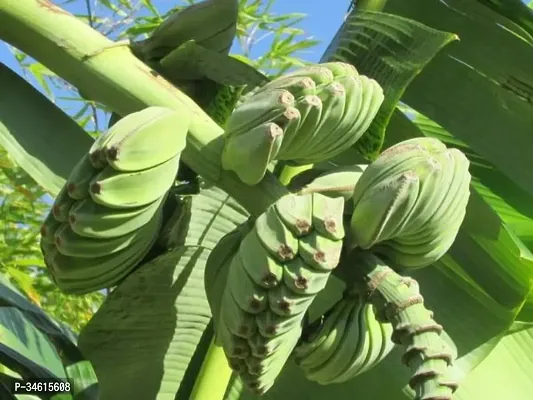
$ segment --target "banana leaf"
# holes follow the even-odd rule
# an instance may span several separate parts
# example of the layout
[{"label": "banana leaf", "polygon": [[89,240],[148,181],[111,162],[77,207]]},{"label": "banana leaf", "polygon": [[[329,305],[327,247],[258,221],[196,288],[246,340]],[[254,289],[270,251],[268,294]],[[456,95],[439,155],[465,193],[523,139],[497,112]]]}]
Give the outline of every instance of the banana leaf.
[{"label": "banana leaf", "polygon": [[40,308],[33,304],[11,284],[4,274],[0,274],[0,336],[2,340],[0,344],[0,385],[3,385],[6,391],[12,394],[15,383],[23,383],[31,379],[37,379],[47,382],[67,382],[72,385],[68,392],[55,395],[49,398],[56,400],[94,400],[99,398],[98,386],[92,365],[84,359],[76,344],[77,338],[69,328],[47,316]]},{"label": "banana leaf", "polygon": [[93,140],[77,123],[29,83],[6,66],[0,63],[0,133],[0,147],[5,148],[16,163],[21,167],[44,189],[53,195],[57,194],[63,185],[73,167],[92,144]]}]

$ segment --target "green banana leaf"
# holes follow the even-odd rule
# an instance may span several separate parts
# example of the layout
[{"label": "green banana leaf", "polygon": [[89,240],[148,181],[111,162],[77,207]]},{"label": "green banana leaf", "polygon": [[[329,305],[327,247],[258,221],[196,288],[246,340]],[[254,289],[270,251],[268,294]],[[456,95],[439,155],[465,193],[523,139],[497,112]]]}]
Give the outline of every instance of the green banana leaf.
[{"label": "green banana leaf", "polygon": [[[101,400],[126,399],[169,399],[179,398],[188,399],[212,337],[212,330],[209,323],[211,315],[204,288],[204,267],[211,250],[222,237],[244,222],[248,216],[245,210],[225,193],[214,187],[185,199],[184,214],[175,219],[177,225],[171,226],[170,235],[164,235],[171,250],[143,266],[133,273],[108,296],[101,307],[80,334],[79,347],[93,364],[99,379],[102,393]],[[141,381],[142,385],[132,384]]]},{"label": "green banana leaf", "polygon": [[390,118],[405,89],[416,76],[444,46],[456,39],[455,34],[438,30],[395,15],[372,12],[357,12],[350,15],[341,27],[321,58],[321,62],[334,61],[344,61],[354,65],[360,73],[378,81],[384,90],[385,100],[365,135],[356,143],[351,151],[338,157],[350,159],[356,149],[369,159],[375,159],[380,152],[385,136],[385,131]]},{"label": "green banana leaf", "polygon": [[51,319],[40,308],[33,304],[14,287],[4,275],[0,273],[0,335],[2,339],[0,343],[0,383],[11,390],[15,382],[23,382],[29,379],[37,379],[55,381],[67,380],[72,385],[69,393],[57,394],[50,398],[54,400],[67,400],[76,398],[78,400],[93,400],[98,399],[98,387],[96,378],[91,364],[84,359],[76,345],[76,337],[67,327]]},{"label": "green banana leaf", "polygon": [[12,71],[6,66],[0,63],[0,133],[0,146],[6,149],[17,164],[25,170],[40,186],[53,195],[57,194],[63,185],[72,168],[92,144],[93,139],[73,120],[24,79]]},{"label": "green banana leaf", "polygon": [[476,0],[481,4],[490,8],[508,19],[514,23],[516,27],[522,30],[521,35],[533,44],[533,10],[529,7],[533,6],[530,0]]},{"label": "green banana leaf", "polygon": [[409,87],[402,99],[407,104],[439,124],[486,159],[529,195],[533,195],[533,181],[527,166],[531,162],[530,150],[533,146],[531,131],[533,116],[531,105],[533,98],[533,76],[530,69],[533,64],[533,44],[523,40],[519,32],[502,16],[474,0],[452,0],[444,2],[436,0],[389,0],[384,11],[411,18],[438,29],[455,32],[461,40],[445,48]]}]

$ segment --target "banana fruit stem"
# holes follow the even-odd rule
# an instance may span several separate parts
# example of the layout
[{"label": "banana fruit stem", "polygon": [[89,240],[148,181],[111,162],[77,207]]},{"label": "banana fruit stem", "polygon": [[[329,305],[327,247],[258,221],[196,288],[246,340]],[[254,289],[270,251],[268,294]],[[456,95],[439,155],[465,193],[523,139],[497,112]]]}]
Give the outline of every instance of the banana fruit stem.
[{"label": "banana fruit stem", "polygon": [[235,173],[223,170],[221,166],[221,154],[223,147],[223,130],[191,99],[134,56],[128,46],[119,46],[72,15],[48,0],[1,0],[0,5],[0,39],[14,46],[37,60],[78,89],[87,98],[104,104],[122,116],[141,110],[149,106],[162,106],[177,109],[187,108],[193,116],[187,139],[187,146],[181,158],[191,168],[205,179],[226,191],[239,202],[253,215],[259,215],[271,204],[289,191],[268,173],[265,179],[256,185],[249,186],[241,182]]},{"label": "banana fruit stem", "polygon": [[313,168],[313,164],[307,164],[309,165],[297,166],[287,166],[283,167],[281,174],[279,178],[281,183],[285,186],[289,184],[293,177],[300,173],[310,169]]},{"label": "banana fruit stem", "polygon": [[230,379],[233,371],[229,368],[226,357],[222,348],[214,344],[214,340],[212,340],[208,351],[204,360],[200,371],[196,379],[195,385],[191,394],[190,400],[219,400],[223,399]]},{"label": "banana fruit stem", "polygon": [[364,288],[370,300],[376,309],[376,316],[384,321],[391,323],[394,330],[391,338],[393,342],[404,347],[405,351],[401,361],[413,371],[409,386],[415,391],[415,400],[441,400],[452,399],[452,394],[457,388],[457,383],[450,378],[450,370],[453,359],[450,348],[441,336],[443,328],[433,320],[433,313],[425,308],[417,283],[414,279],[398,275],[380,259],[368,252],[362,252],[357,255],[356,262],[357,273],[363,275]]}]

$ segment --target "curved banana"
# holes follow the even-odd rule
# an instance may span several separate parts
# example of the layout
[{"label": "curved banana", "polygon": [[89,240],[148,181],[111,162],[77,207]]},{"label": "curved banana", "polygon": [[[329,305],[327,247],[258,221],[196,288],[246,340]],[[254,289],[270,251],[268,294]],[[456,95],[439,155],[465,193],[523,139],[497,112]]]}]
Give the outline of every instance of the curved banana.
[{"label": "curved banana", "polygon": [[308,379],[324,385],[344,382],[376,366],[381,360],[387,356],[394,347],[391,337],[393,330],[391,324],[378,322],[374,314],[372,304],[366,303],[362,295],[356,292],[346,294],[325,316],[320,328],[311,338],[299,344],[294,351],[296,362],[303,370]]},{"label": "curved banana", "polygon": [[72,199],[81,200],[89,197],[89,190],[90,182],[93,177],[98,171],[93,165],[91,161],[90,157],[87,153],[75,166],[69,175],[66,182],[66,186],[68,194]]},{"label": "curved banana", "polygon": [[157,218],[152,218],[152,221],[140,228],[123,235],[111,238],[102,239],[100,238],[87,238],[77,235],[72,229],[68,223],[63,224],[55,231],[55,244],[58,252],[64,255],[82,258],[93,258],[113,254],[129,246],[135,246],[140,239],[146,235],[154,235],[160,224]]},{"label": "curved banana", "polygon": [[82,237],[102,239],[118,237],[129,233],[142,227],[150,221],[155,213],[164,201],[167,196],[161,196],[160,198],[149,204],[135,208],[111,209],[96,203],[89,198],[75,203],[70,209],[68,221],[73,232]]},{"label": "curved banana", "polygon": [[224,236],[219,241],[210,253],[205,267],[204,278],[204,282],[207,298],[215,324],[217,324],[220,312],[220,308],[223,294],[225,290],[228,277],[229,267],[232,263],[233,257],[237,251],[244,236],[250,229],[247,223],[238,227]]},{"label": "curved banana", "polygon": [[371,248],[375,253],[384,256],[393,264],[407,268],[419,268],[432,264],[448,251],[456,236],[464,218],[469,197],[469,186],[471,178],[469,171],[469,161],[463,153],[456,149],[449,149],[436,138],[415,138],[397,144],[384,151],[375,161],[368,166],[356,184],[353,195],[354,208],[351,221],[351,247]]},{"label": "curved banana", "polygon": [[69,196],[67,187],[63,186],[56,197],[52,205],[51,213],[56,220],[60,222],[64,222],[68,221],[68,216],[71,208],[75,202],[73,198]]},{"label": "curved banana", "polygon": [[[143,235],[133,244],[114,253],[92,258],[87,258],[68,256],[62,254],[56,249],[43,250],[45,263],[50,271],[56,283],[63,292],[71,294],[83,294],[104,288],[113,286],[129,274],[148,252],[158,236],[153,230]],[[154,231],[160,227],[161,221],[161,215],[155,215]]]},{"label": "curved banana", "polygon": [[112,126],[105,135],[96,140],[89,152],[96,166],[110,165],[114,170],[128,172],[144,170],[161,164],[179,155],[186,145],[186,137],[191,120],[190,114],[185,110],[180,111],[163,107],[152,106],[121,119]]},{"label": "curved banana", "polygon": [[344,229],[338,222],[342,217],[344,205],[343,198],[334,199],[316,193],[299,196],[291,194],[281,199],[255,220],[254,226],[244,237],[237,250],[233,239],[227,249],[215,249],[208,259],[208,264],[215,264],[221,268],[228,268],[227,280],[223,288],[210,283],[206,288],[213,312],[217,311],[216,300],[221,297],[218,317],[214,317],[217,342],[223,346],[230,365],[241,378],[248,388],[259,394],[264,393],[271,387],[300,338],[307,311],[314,298],[325,286],[341,252]]},{"label": "curved banana", "polygon": [[118,172],[111,167],[107,167],[92,179],[90,189],[90,194],[93,201],[101,205],[111,208],[134,208],[150,204],[166,193],[171,187],[175,180],[179,165],[180,157],[178,155],[163,163],[141,171],[129,172]]},{"label": "curved banana", "polygon": [[[353,145],[364,133],[377,113],[384,99],[383,91],[377,82],[359,74],[353,66],[338,62],[331,62],[303,68],[274,80],[262,87],[235,109],[226,124],[226,143],[222,158],[223,169],[234,171],[247,184],[254,185],[262,179],[269,164],[275,160],[282,160],[295,164],[310,164],[330,159]],[[280,142],[274,151],[270,142],[261,140],[242,139],[251,135],[255,128],[267,124],[274,124],[280,133],[276,135]],[[236,158],[237,147],[244,156],[246,151],[264,155],[259,159]],[[264,148],[263,152],[257,149],[260,145]],[[259,131],[255,135],[262,136]]]}]

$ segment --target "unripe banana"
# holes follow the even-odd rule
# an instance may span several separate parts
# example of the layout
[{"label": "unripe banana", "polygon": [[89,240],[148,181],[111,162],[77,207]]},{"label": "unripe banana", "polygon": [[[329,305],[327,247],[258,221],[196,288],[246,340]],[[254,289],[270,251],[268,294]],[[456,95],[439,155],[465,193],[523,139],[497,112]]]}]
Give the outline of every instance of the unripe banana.
[{"label": "unripe banana", "polygon": [[[223,152],[222,165],[224,169],[235,171],[244,183],[251,185],[259,183],[271,161],[282,160],[295,164],[310,164],[330,159],[353,145],[364,133],[377,113],[384,98],[382,89],[376,81],[360,75],[352,65],[336,62],[331,62],[304,68],[276,79],[262,87],[235,109],[226,124],[226,145]],[[243,140],[239,137],[247,135],[256,127],[268,123],[276,124],[282,131],[281,142],[277,151],[264,150],[262,154],[269,155],[260,159],[244,159],[235,157],[235,148],[239,148],[243,155],[247,152],[260,153],[256,147],[261,141]],[[263,147],[270,149],[270,144],[264,142]]]},{"label": "unripe banana", "polygon": [[54,216],[52,211],[45,218],[41,226],[40,231],[41,241],[47,244],[51,244],[55,245],[55,233],[57,229],[61,226],[61,222],[57,221]]},{"label": "unripe banana", "polygon": [[240,177],[245,183],[254,182],[257,176],[265,174],[273,154],[277,153],[281,144],[283,131],[279,126],[273,123],[265,123],[267,124],[257,126],[244,134],[237,136],[235,140],[228,142],[222,157],[223,163],[230,162],[234,165],[239,167],[241,171]]},{"label": "unripe banana", "polygon": [[68,219],[69,212],[71,208],[74,204],[75,200],[69,196],[68,191],[66,186],[63,186],[59,192],[52,205],[51,213],[56,220],[60,222],[66,222]]},{"label": "unripe banana", "polygon": [[66,186],[69,195],[72,199],[81,200],[89,197],[89,190],[90,182],[93,177],[98,171],[93,165],[91,161],[90,157],[87,153],[75,166],[67,179]]},{"label": "unripe banana", "polygon": [[178,170],[180,157],[178,155],[163,163],[141,171],[129,172],[118,172],[111,167],[107,167],[92,179],[90,189],[90,194],[94,202],[110,208],[134,208],[144,206],[155,201],[167,192],[175,181],[175,178]]},{"label": "unripe banana", "polygon": [[[217,341],[223,347],[231,367],[242,379],[248,388],[259,394],[266,392],[272,385],[299,340],[308,309],[317,294],[324,288],[341,251],[344,228],[337,223],[342,218],[344,203],[343,198],[333,199],[316,193],[300,196],[291,194],[282,198],[256,219],[253,229],[247,233],[234,253],[230,264],[229,253],[216,246],[207,264],[219,264],[221,268],[228,268],[225,290],[210,284],[207,292],[210,303],[215,303],[216,296],[222,297],[220,309],[212,305],[212,311],[220,313],[214,318]],[[247,348],[242,339],[247,340]]]},{"label": "unripe banana", "polygon": [[387,356],[394,347],[391,337],[393,330],[391,324],[378,322],[376,318],[371,304],[365,302],[364,298],[358,293],[346,293],[344,297],[329,310],[317,331],[310,339],[302,342],[294,351],[296,362],[303,370],[307,378],[323,385],[344,382],[376,366],[381,360]]},{"label": "unripe banana", "polygon": [[415,138],[397,144],[384,151],[375,161],[368,166],[356,184],[353,195],[354,210],[351,221],[350,247],[371,248],[376,254],[380,254],[396,265],[408,268],[419,268],[432,264],[446,253],[453,242],[464,218],[469,197],[470,174],[468,170],[469,162],[465,155],[457,149],[447,149],[445,145],[436,138]]},{"label": "unripe banana", "polygon": [[109,164],[114,170],[128,172],[144,170],[161,164],[179,155],[186,145],[186,137],[191,120],[190,114],[185,110],[179,111],[162,107],[149,107],[132,114],[120,120],[110,128],[108,132],[97,139],[89,151],[93,159],[93,163],[97,166]]},{"label": "unripe banana", "polygon": [[223,294],[225,290],[228,276],[229,268],[243,238],[250,229],[249,225],[246,223],[241,225],[221,238],[210,254],[206,264],[204,275],[204,281],[207,298],[211,310],[215,325],[218,325],[218,318],[220,314],[220,308]]},{"label": "unripe banana", "polygon": [[160,107],[150,107],[142,111],[130,114],[119,121],[105,134],[99,137],[88,152],[76,165],[54,202],[52,209],[41,229],[41,247],[44,257],[57,285],[65,292],[79,294],[114,286],[136,267],[154,244],[161,227],[162,210],[168,191],[174,183],[190,120],[189,114]]},{"label": "unripe banana", "polygon": [[70,226],[75,233],[82,237],[103,239],[121,236],[129,233],[143,226],[150,221],[155,213],[159,208],[166,197],[164,195],[155,201],[146,205],[135,208],[113,209],[106,207],[96,203],[89,198],[75,203],[71,208],[69,214],[69,220]]},{"label": "unripe banana", "polygon": [[124,235],[108,239],[94,238],[85,238],[78,235],[74,232],[68,223],[63,223],[55,233],[55,245],[59,252],[64,255],[82,258],[93,258],[107,255],[115,253],[129,246],[133,246],[141,238],[143,234],[154,234],[154,229],[147,230],[138,229]]},{"label": "unripe banana", "polygon": [[239,3],[237,0],[206,0],[201,2],[191,5],[169,15],[152,34],[148,39],[131,44],[132,50],[137,57],[146,62],[158,61],[174,49],[179,47],[188,40],[194,40],[201,46],[227,55],[235,37]]},{"label": "unripe banana", "polygon": [[157,213],[150,223],[143,227],[138,240],[122,249],[102,256],[88,257],[67,256],[60,253],[56,247],[52,248],[41,243],[45,262],[55,281],[63,292],[73,294],[83,294],[113,286],[130,273],[135,266],[143,259],[157,238],[157,233],[161,225],[161,213]]}]

